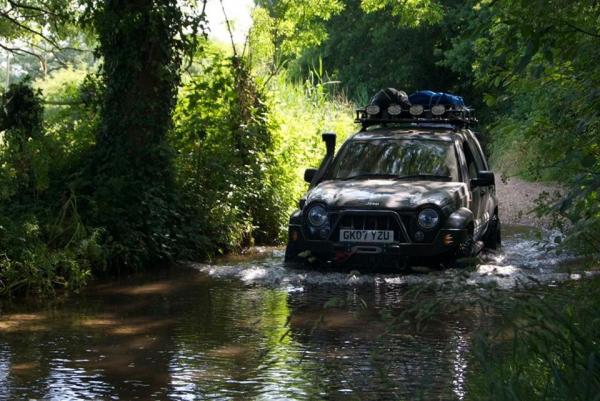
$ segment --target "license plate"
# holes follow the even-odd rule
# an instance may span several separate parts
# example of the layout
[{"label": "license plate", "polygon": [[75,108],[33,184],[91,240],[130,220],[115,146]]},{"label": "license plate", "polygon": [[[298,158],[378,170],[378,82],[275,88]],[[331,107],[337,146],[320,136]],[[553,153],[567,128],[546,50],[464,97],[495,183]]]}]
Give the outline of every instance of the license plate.
[{"label": "license plate", "polygon": [[345,242],[360,242],[383,243],[390,243],[394,241],[394,232],[391,230],[352,230],[340,229],[340,241]]}]

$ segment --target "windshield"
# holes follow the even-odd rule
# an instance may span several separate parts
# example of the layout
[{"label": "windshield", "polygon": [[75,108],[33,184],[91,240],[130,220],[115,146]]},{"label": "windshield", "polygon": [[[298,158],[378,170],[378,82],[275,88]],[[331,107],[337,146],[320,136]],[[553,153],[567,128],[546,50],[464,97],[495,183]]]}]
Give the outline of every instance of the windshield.
[{"label": "windshield", "polygon": [[333,179],[373,178],[416,179],[437,179],[449,181],[458,181],[458,165],[453,145],[449,142],[430,140],[384,140],[354,141],[345,146],[333,165],[328,178]]}]

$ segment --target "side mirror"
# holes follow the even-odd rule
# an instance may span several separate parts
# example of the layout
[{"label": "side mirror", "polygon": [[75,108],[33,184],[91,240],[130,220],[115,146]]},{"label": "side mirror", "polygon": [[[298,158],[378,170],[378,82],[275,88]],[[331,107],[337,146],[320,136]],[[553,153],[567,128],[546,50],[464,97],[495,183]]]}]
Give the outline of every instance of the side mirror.
[{"label": "side mirror", "polygon": [[305,170],[304,175],[304,181],[308,183],[311,183],[313,180],[318,171],[318,169],[313,168],[309,168]]},{"label": "side mirror", "polygon": [[472,188],[478,187],[482,187],[491,186],[495,185],[495,177],[493,172],[491,171],[479,171],[478,174],[477,178],[475,178],[471,179],[470,183]]}]

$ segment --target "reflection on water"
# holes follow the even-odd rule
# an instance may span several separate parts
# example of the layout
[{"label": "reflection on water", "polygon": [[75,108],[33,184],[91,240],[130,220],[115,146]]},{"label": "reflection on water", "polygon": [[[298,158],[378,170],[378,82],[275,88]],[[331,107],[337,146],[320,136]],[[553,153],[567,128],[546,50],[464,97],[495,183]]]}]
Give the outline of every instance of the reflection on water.
[{"label": "reflection on water", "polygon": [[[460,400],[464,398],[468,369],[468,356],[473,330],[485,318],[476,313],[461,312],[438,316],[435,324],[424,328],[408,325],[391,326],[389,318],[411,306],[404,296],[413,283],[440,281],[470,285],[492,281],[502,288],[510,288],[517,281],[533,275],[539,283],[569,278],[569,274],[557,272],[557,268],[567,260],[549,256],[525,232],[513,231],[506,240],[504,254],[490,255],[474,272],[447,271],[415,275],[354,275],[290,270],[283,267],[281,251],[266,250],[264,255],[227,262],[221,266],[204,265],[125,278],[117,282],[97,283],[80,296],[72,296],[49,305],[13,305],[4,307],[0,320],[0,400],[36,399],[63,400],[133,399],[217,400],[382,400]],[[436,298],[432,293],[421,299]]]}]

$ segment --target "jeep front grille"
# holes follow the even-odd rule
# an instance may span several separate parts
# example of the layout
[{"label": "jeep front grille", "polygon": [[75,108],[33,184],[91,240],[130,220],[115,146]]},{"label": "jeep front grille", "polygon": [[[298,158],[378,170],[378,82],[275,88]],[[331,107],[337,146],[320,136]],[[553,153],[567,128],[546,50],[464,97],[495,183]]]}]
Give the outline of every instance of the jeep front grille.
[{"label": "jeep front grille", "polygon": [[394,239],[396,242],[405,243],[411,242],[403,222],[398,214],[392,211],[346,211],[330,217],[333,228],[331,235],[330,240],[335,241],[339,241],[339,234],[341,229],[364,230],[390,230],[394,231]]}]

